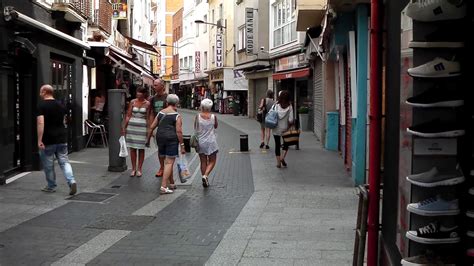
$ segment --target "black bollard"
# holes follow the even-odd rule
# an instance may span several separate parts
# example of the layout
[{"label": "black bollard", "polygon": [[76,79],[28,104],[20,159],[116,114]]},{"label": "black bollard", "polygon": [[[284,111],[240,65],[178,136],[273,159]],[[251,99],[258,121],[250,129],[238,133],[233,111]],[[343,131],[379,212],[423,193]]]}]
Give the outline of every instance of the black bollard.
[{"label": "black bollard", "polygon": [[121,172],[126,171],[127,167],[125,158],[119,157],[120,147],[119,139],[121,135],[121,130],[122,124],[124,117],[125,90],[119,89],[108,89],[108,103],[109,125],[109,162],[108,171],[115,172]]},{"label": "black bollard", "polygon": [[183,135],[183,141],[185,149],[185,150],[187,153],[191,152],[190,142],[191,136],[189,135]]},{"label": "black bollard", "polygon": [[248,146],[248,135],[244,134],[246,135],[240,135],[240,150],[241,152],[245,152],[249,151]]}]

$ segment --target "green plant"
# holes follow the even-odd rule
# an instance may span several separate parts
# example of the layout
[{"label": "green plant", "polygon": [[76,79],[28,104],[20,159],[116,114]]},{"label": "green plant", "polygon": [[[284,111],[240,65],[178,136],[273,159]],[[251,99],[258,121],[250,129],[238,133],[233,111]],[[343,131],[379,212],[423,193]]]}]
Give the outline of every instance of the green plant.
[{"label": "green plant", "polygon": [[301,114],[308,114],[309,112],[309,107],[305,106],[301,106],[300,108],[299,106],[298,113]]}]

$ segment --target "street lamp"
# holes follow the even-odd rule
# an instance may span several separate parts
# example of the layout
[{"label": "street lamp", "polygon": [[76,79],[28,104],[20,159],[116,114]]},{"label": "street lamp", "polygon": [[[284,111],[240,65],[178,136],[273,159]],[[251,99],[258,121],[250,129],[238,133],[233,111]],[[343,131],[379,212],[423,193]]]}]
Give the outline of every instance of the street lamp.
[{"label": "street lamp", "polygon": [[219,19],[217,24],[213,23],[206,22],[202,20],[195,20],[194,22],[197,24],[205,24],[215,26],[218,28],[226,29],[226,26],[223,26],[221,23],[221,19],[220,21]]},{"label": "street lamp", "polygon": [[179,47],[175,46],[162,43],[159,45],[162,47],[170,47],[179,49]]}]

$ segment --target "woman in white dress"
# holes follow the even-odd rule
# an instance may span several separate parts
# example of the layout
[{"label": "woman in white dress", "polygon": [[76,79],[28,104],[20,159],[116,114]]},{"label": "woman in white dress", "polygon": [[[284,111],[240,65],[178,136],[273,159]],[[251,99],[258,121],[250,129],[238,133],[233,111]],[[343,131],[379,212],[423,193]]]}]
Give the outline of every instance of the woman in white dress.
[{"label": "woman in white dress", "polygon": [[205,99],[201,101],[201,111],[196,117],[194,123],[194,129],[198,137],[198,151],[200,159],[201,166],[202,182],[203,187],[209,187],[209,182],[208,177],[215,166],[217,159],[218,147],[215,130],[217,129],[218,125],[217,119],[215,115],[210,113],[213,105],[212,101],[209,99]]}]

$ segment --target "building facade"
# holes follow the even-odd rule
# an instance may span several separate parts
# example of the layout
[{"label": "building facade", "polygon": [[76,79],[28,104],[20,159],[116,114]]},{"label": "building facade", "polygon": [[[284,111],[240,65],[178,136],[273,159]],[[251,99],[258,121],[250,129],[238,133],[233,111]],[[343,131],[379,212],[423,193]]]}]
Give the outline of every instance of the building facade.
[{"label": "building facade", "polygon": [[[242,89],[248,88],[247,103],[247,112],[250,118],[254,118],[256,114],[260,100],[264,97],[267,90],[273,88],[272,70],[269,58],[269,34],[269,0],[258,1],[238,1],[234,11],[234,35],[236,55],[235,71],[239,76],[243,76],[246,80],[242,81],[248,84],[239,86]],[[251,38],[249,41],[247,30],[250,30]],[[246,28],[251,27],[251,29]]]}]

